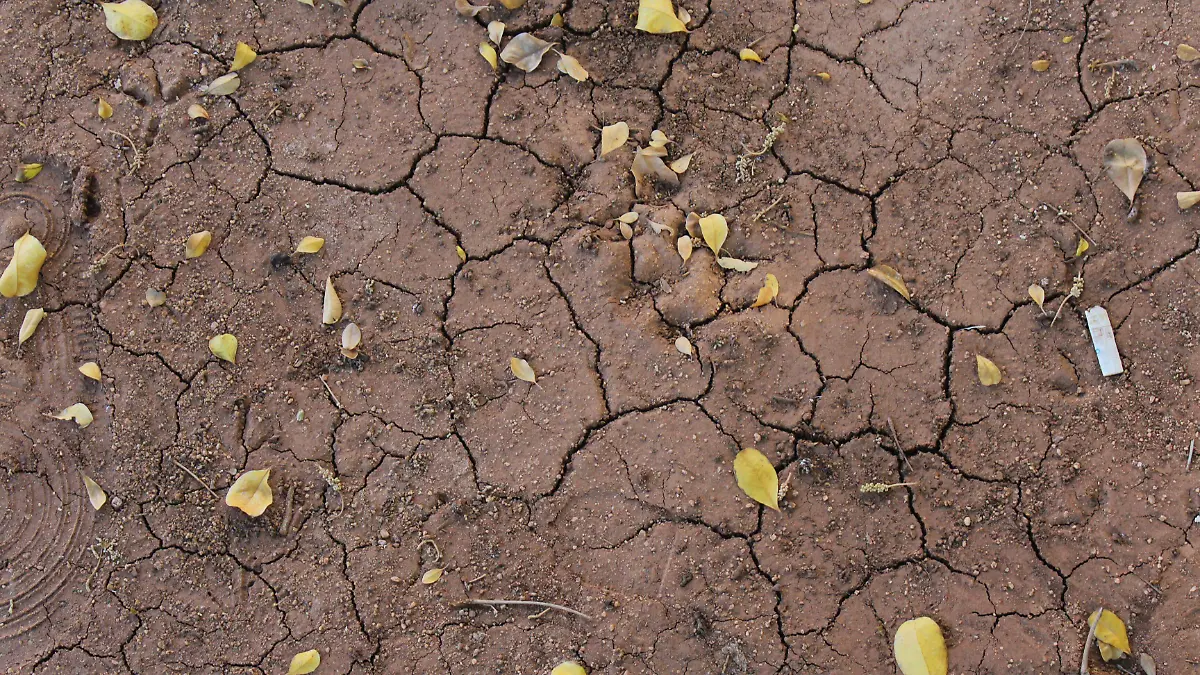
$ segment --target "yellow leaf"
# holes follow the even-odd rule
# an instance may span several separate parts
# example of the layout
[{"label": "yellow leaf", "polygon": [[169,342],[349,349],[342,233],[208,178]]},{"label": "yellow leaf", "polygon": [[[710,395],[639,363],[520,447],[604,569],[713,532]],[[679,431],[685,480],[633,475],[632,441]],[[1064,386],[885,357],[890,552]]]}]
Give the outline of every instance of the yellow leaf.
[{"label": "yellow leaf", "polygon": [[479,48],[479,52],[485,59],[487,61],[494,71],[498,71],[499,65],[498,56],[496,50],[492,45],[485,41],[480,43]]},{"label": "yellow leaf", "polygon": [[1191,191],[1187,192],[1180,192],[1176,193],[1178,207],[1182,210],[1188,209],[1200,201],[1200,191]]},{"label": "yellow leaf", "polygon": [[734,459],[734,470],[738,486],[752,499],[768,507],[778,511],[778,474],[767,458],[759,450],[752,448],[744,448]]},{"label": "yellow leaf", "polygon": [[622,223],[630,224],[631,225],[637,222],[639,218],[639,213],[632,211],[626,213],[619,216],[617,220]]},{"label": "yellow leaf", "polygon": [[43,164],[39,163],[18,164],[18,170],[15,178],[17,182],[22,183],[30,181],[38,175],[43,170]]},{"label": "yellow leaf", "polygon": [[995,363],[989,359],[981,355],[977,355],[977,375],[981,384],[989,387],[1000,383],[1002,379],[1001,371]]},{"label": "yellow leaf", "polygon": [[587,675],[587,671],[582,666],[575,662],[568,661],[561,663],[552,669],[551,675]]},{"label": "yellow leaf", "polygon": [[907,300],[911,300],[911,295],[901,275],[894,269],[887,265],[879,265],[868,270],[867,271],[869,275],[883,282],[903,296]]},{"label": "yellow leaf", "polygon": [[231,72],[217,78],[201,91],[206,95],[217,96],[228,95],[237,90],[240,85],[240,76],[235,72]]},{"label": "yellow leaf", "polygon": [[758,63],[763,63],[762,58],[751,48],[747,47],[740,50],[739,55],[740,60],[745,61],[750,61]]},{"label": "yellow leaf", "polygon": [[631,225],[624,222],[619,222],[619,230],[622,235],[624,239],[629,240],[634,236],[634,231]]},{"label": "yellow leaf", "polygon": [[566,54],[561,54],[557,66],[558,70],[563,73],[568,75],[573,79],[580,82],[586,81],[589,77],[588,71],[583,67],[577,59]]},{"label": "yellow leaf", "polygon": [[628,140],[630,132],[627,122],[619,122],[614,124],[603,127],[602,132],[601,157],[602,157],[623,146]]},{"label": "yellow leaf", "polygon": [[466,262],[467,258],[467,254],[465,250],[460,246],[456,246],[456,252],[458,256],[462,262]]},{"label": "yellow leaf", "polygon": [[1132,202],[1142,179],[1147,165],[1147,156],[1141,144],[1135,138],[1127,138],[1113,140],[1105,146],[1103,153],[1103,163],[1109,176],[1126,196]]},{"label": "yellow leaf", "polygon": [[824,82],[829,82],[832,77],[830,73],[826,72],[819,72],[815,75]]},{"label": "yellow leaf", "polygon": [[145,300],[148,306],[152,307],[152,308],[161,306],[166,303],[166,293],[161,290],[153,288],[147,288],[145,295]]},{"label": "yellow leaf", "polygon": [[675,347],[680,353],[691,356],[694,352],[694,348],[691,342],[685,336],[680,336],[675,341]]},{"label": "yellow leaf", "polygon": [[19,330],[19,344],[22,344],[29,339],[40,324],[46,313],[43,308],[35,308],[27,311],[25,315]]},{"label": "yellow leaf", "polygon": [[259,517],[273,501],[273,496],[269,481],[270,469],[248,471],[239,476],[229,489],[225,499],[227,505],[241,510],[251,517]]},{"label": "yellow leaf", "polygon": [[686,262],[690,259],[693,251],[693,242],[691,237],[683,234],[677,241],[677,250],[683,261]]},{"label": "yellow leaf", "polygon": [[1086,239],[1081,236],[1077,245],[1075,253],[1075,257],[1077,258],[1081,256],[1090,248],[1089,244]]},{"label": "yellow leaf", "polygon": [[1031,68],[1036,72],[1045,72],[1050,68],[1051,62],[1050,60],[1040,59],[1041,60],[1036,60],[1031,63]]},{"label": "yellow leaf", "polygon": [[64,409],[59,413],[53,417],[60,420],[73,420],[81,428],[85,428],[93,422],[93,416],[89,408],[84,403],[76,403]]},{"label": "yellow leaf", "polygon": [[713,251],[714,255],[720,255],[720,250],[723,246],[728,236],[728,225],[726,219],[720,214],[712,214],[699,219],[699,224],[702,236],[706,245]]},{"label": "yellow leaf", "polygon": [[315,8],[315,4],[314,0],[298,0],[299,3]]},{"label": "yellow leaf", "polygon": [[91,478],[85,474],[81,474],[88,496],[90,502],[95,511],[99,511],[107,501],[107,496],[104,490]]},{"label": "yellow leaf", "polygon": [[550,25],[554,27],[562,27],[566,24],[562,14],[556,12],[552,17]]},{"label": "yellow leaf", "polygon": [[527,0],[501,0],[501,5],[502,3],[506,9],[513,10],[518,9],[525,5]]},{"label": "yellow leaf", "polygon": [[668,144],[672,142],[670,138],[663,132],[660,130],[656,129],[652,131],[650,141],[648,145],[653,148],[663,149]]},{"label": "yellow leaf", "polygon": [[323,238],[314,236],[304,236],[296,248],[297,253],[311,254],[319,252],[323,247],[325,241]]},{"label": "yellow leaf", "polygon": [[1035,284],[1028,287],[1028,294],[1038,306],[1038,307],[1044,311],[1045,291],[1040,285]]},{"label": "yellow leaf", "polygon": [[511,39],[500,53],[500,59],[521,69],[526,72],[531,72],[538,67],[545,53],[551,49],[555,43],[544,41],[528,33],[520,33]]},{"label": "yellow leaf", "polygon": [[143,40],[148,39],[158,24],[158,18],[154,9],[141,0],[125,0],[120,3],[101,3],[105,15],[106,27],[116,36],[125,40]]},{"label": "yellow leaf", "polygon": [[731,269],[740,272],[747,272],[751,271],[757,267],[760,263],[746,261],[739,259],[728,257],[720,257],[716,259],[719,266],[724,269]]},{"label": "yellow leaf", "polygon": [[531,383],[536,383],[536,377],[532,368],[526,360],[513,357],[510,360],[510,369],[514,376],[521,380]]},{"label": "yellow leaf", "polygon": [[442,576],[445,571],[441,568],[434,568],[425,572],[422,576],[421,580],[423,584],[428,585],[436,583]]},{"label": "yellow leaf", "polygon": [[686,172],[695,153],[690,153],[681,157],[680,157],[673,161],[667,166],[678,175]]},{"label": "yellow leaf", "polygon": [[760,307],[768,304],[774,301],[779,292],[779,285],[776,276],[768,272],[764,285],[759,291],[752,308]]},{"label": "yellow leaf", "polygon": [[88,362],[79,367],[78,371],[86,377],[96,381],[101,381],[101,368],[94,362]]},{"label": "yellow leaf", "polygon": [[237,71],[245,67],[254,61],[257,57],[257,52],[244,42],[238,42],[235,51],[235,55],[230,71]]},{"label": "yellow leaf", "polygon": [[636,28],[649,33],[658,34],[666,34],[680,32],[688,32],[685,23],[679,19],[673,7],[671,0],[640,0]]},{"label": "yellow leaf", "polygon": [[352,68],[357,72],[358,71],[364,70],[369,68],[369,64],[367,60],[363,58],[359,57],[351,61]]},{"label": "yellow leaf", "polygon": [[362,336],[361,330],[355,323],[351,322],[344,327],[341,337],[341,349],[348,351],[354,351],[358,349],[361,344]]},{"label": "yellow leaf", "polygon": [[289,668],[288,675],[307,675],[315,671],[320,664],[320,655],[317,649],[307,651],[296,654],[291,660]]},{"label": "yellow leaf", "polygon": [[111,118],[113,114],[113,109],[109,103],[103,98],[98,98],[97,113],[100,118],[106,120]]},{"label": "yellow leaf", "polygon": [[[1132,653],[1129,643],[1125,623],[1111,611],[1105,610],[1097,617],[1098,610],[1090,615],[1088,621],[1089,629],[1092,625],[1096,626],[1095,636],[1099,643],[1104,661],[1110,661],[1123,655]],[[1109,649],[1103,649],[1107,645]]]},{"label": "yellow leaf", "polygon": [[201,118],[206,119],[210,119],[210,115],[204,107],[198,104],[193,104],[188,107],[187,112],[190,119],[196,119]]},{"label": "yellow leaf", "polygon": [[897,664],[903,675],[946,675],[948,668],[948,654],[941,630],[935,621],[927,617],[920,617],[905,622],[898,628],[894,638],[894,653]]},{"label": "yellow leaf", "polygon": [[14,243],[12,258],[0,278],[0,295],[11,298],[28,295],[36,288],[41,267],[46,258],[46,251],[38,239],[27,232]]},{"label": "yellow leaf", "polygon": [[1177,46],[1177,56],[1181,61],[1190,62],[1200,59],[1200,51],[1193,47],[1187,44],[1182,43]]},{"label": "yellow leaf", "polygon": [[230,363],[236,363],[236,355],[238,347],[238,342],[236,337],[231,334],[222,334],[214,337],[209,340],[209,348],[211,353],[215,356]]},{"label": "yellow leaf", "polygon": [[469,17],[473,17],[483,11],[490,9],[487,5],[480,6],[476,6],[469,3],[468,0],[455,0],[455,8],[460,16]]},{"label": "yellow leaf", "polygon": [[327,277],[327,281],[324,294],[322,316],[322,322],[327,325],[335,323],[341,319],[343,312],[342,304],[334,286],[331,277]]},{"label": "yellow leaf", "polygon": [[192,259],[199,257],[205,253],[212,241],[212,233],[206,230],[190,235],[185,246],[185,258]]},{"label": "yellow leaf", "polygon": [[506,26],[505,23],[498,21],[490,21],[487,27],[487,32],[490,41],[497,45],[500,45]]}]

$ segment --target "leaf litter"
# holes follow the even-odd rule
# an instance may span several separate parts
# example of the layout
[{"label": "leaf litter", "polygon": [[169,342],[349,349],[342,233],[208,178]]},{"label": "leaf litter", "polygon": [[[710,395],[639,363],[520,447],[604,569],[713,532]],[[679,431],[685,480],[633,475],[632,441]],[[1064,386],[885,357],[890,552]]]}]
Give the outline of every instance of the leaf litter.
[{"label": "leaf litter", "polygon": [[510,40],[500,53],[500,60],[515,66],[528,73],[536,69],[540,64],[544,56],[555,44],[540,39],[528,33],[520,33]]}]

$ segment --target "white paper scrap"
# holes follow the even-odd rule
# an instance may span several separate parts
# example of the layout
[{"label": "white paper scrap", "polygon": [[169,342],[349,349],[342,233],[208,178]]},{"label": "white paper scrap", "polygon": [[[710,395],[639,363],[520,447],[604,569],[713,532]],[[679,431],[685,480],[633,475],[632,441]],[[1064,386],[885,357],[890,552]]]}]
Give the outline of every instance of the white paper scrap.
[{"label": "white paper scrap", "polygon": [[1086,310],[1085,314],[1093,345],[1097,355],[1103,377],[1124,373],[1124,369],[1108,314],[1104,307],[1096,306]]}]

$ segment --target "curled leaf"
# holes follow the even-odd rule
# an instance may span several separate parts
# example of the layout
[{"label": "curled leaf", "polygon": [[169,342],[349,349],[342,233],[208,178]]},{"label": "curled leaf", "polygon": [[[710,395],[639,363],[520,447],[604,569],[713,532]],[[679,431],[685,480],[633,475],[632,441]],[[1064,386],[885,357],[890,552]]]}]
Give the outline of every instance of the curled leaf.
[{"label": "curled leaf", "polygon": [[1084,254],[1090,247],[1089,243],[1085,238],[1081,236],[1078,242],[1074,257],[1078,258]]},{"label": "curled leaf", "polygon": [[45,249],[37,238],[27,232],[15,241],[13,248],[13,256],[0,278],[0,295],[11,298],[28,295],[36,288],[41,268],[47,254]]},{"label": "curled leaf", "polygon": [[1178,192],[1176,195],[1178,206],[1182,211],[1190,208],[1200,201],[1200,191],[1190,191],[1188,192]]},{"label": "curled leaf", "polygon": [[464,17],[474,17],[481,12],[490,9],[488,5],[478,6],[473,5],[467,0],[455,0],[455,8],[458,14]]},{"label": "curled leaf", "polygon": [[37,176],[43,170],[43,164],[39,163],[18,164],[18,169],[15,180],[20,183],[28,182]]},{"label": "curled leaf", "polygon": [[684,263],[687,262],[690,258],[693,252],[693,241],[691,237],[687,235],[682,235],[677,241],[677,250]]},{"label": "curled leaf", "polygon": [[158,24],[158,18],[154,9],[141,0],[125,0],[120,3],[101,3],[105,18],[106,26],[113,34],[122,39],[138,41],[148,39]]},{"label": "curled leaf", "polygon": [[64,409],[59,413],[53,417],[60,420],[73,420],[81,428],[85,428],[93,422],[93,416],[89,408],[83,403],[76,403]]},{"label": "curled leaf", "polygon": [[1051,60],[1041,59],[1040,60],[1036,60],[1031,63],[1031,68],[1036,72],[1045,72],[1050,68]]},{"label": "curled leaf", "polygon": [[1177,47],[1177,57],[1184,62],[1191,62],[1200,59],[1200,51],[1189,45],[1181,42]]},{"label": "curled leaf", "polygon": [[759,63],[763,63],[763,61],[759,54],[749,47],[747,47],[740,50],[739,55],[739,59],[742,61],[749,61]]},{"label": "curled leaf", "polygon": [[986,357],[977,354],[977,375],[981,384],[988,387],[993,386],[1000,383],[1002,379],[1001,371],[995,363]]},{"label": "curled leaf", "polygon": [[752,262],[730,257],[718,257],[717,262],[720,267],[724,269],[731,269],[740,272],[750,272],[760,264],[756,262]]},{"label": "curled leaf", "polygon": [[661,149],[665,148],[667,144],[672,142],[670,138],[665,133],[658,129],[654,129],[651,134],[651,137],[648,145],[652,148]]},{"label": "curled leaf", "polygon": [[321,660],[318,650],[315,649],[299,653],[292,658],[289,668],[288,675],[307,675],[315,671],[320,664]]},{"label": "curled leaf", "polygon": [[616,219],[620,222],[628,224],[632,225],[632,224],[637,222],[640,216],[637,212],[631,211],[623,214]]},{"label": "curled leaf", "polygon": [[518,9],[526,4],[527,0],[500,0],[502,5],[506,8],[510,10]]},{"label": "curled leaf", "polygon": [[257,52],[244,42],[238,42],[236,46],[234,59],[230,69],[232,71],[237,71],[252,63],[257,57]]},{"label": "curled leaf", "polygon": [[358,325],[350,321],[344,328],[341,335],[341,349],[344,351],[356,351],[361,344],[362,338],[362,332]]},{"label": "curled leaf", "polygon": [[425,572],[422,576],[421,580],[423,584],[428,585],[434,584],[443,576],[444,570],[443,568],[434,568]]},{"label": "curled leaf", "polygon": [[269,481],[270,469],[248,471],[239,476],[228,490],[225,500],[227,505],[241,510],[251,517],[259,517],[273,501],[273,496]]},{"label": "curled leaf", "polygon": [[1109,176],[1122,192],[1132,202],[1142,179],[1147,165],[1147,156],[1144,149],[1136,139],[1131,138],[1113,140],[1105,146],[1103,153],[1103,163]]},{"label": "curled leaf", "polygon": [[627,122],[619,122],[602,128],[601,149],[602,157],[623,146],[628,140],[630,134]]},{"label": "curled leaf", "polygon": [[94,362],[88,362],[79,367],[78,371],[86,377],[96,381],[101,381],[101,368]]},{"label": "curled leaf", "polygon": [[211,243],[213,234],[206,230],[190,235],[185,246],[185,258],[192,259],[199,257],[205,253]]},{"label": "curled leaf", "polygon": [[756,308],[766,305],[774,301],[779,292],[779,286],[777,278],[773,274],[767,273],[764,285],[759,291],[756,299],[751,307]]},{"label": "curled leaf", "polygon": [[677,174],[669,169],[659,155],[665,155],[665,150],[658,153],[653,152],[654,148],[638,149],[635,155],[631,170],[635,180],[635,193],[640,197],[645,197],[651,195],[653,183],[665,186],[669,190],[673,190],[679,187],[679,179]]},{"label": "curled leaf", "polygon": [[145,295],[145,303],[152,308],[161,306],[165,304],[167,299],[165,291],[153,288],[147,288]]},{"label": "curled leaf", "polygon": [[104,490],[91,478],[85,474],[81,474],[88,496],[89,501],[95,510],[99,511],[107,501],[107,496]]},{"label": "curled leaf", "polygon": [[456,246],[456,252],[461,262],[466,262],[467,258],[467,254],[465,250],[460,246]]},{"label": "curled leaf", "polygon": [[619,222],[619,230],[622,235],[624,239],[629,240],[634,236],[634,231],[631,225],[627,223],[623,222]]},{"label": "curled leaf", "polygon": [[313,236],[305,236],[300,241],[296,249],[296,253],[312,254],[320,251],[323,247],[325,242],[324,238]]},{"label": "curled leaf", "polygon": [[668,165],[671,170],[677,174],[681,174],[687,171],[690,166],[690,163],[695,153],[690,153],[680,157],[673,161]]},{"label": "curled leaf", "polygon": [[869,275],[881,281],[899,293],[907,300],[911,300],[911,295],[901,275],[894,269],[887,265],[879,265],[867,270]]},{"label": "curled leaf", "polygon": [[19,344],[22,344],[29,339],[40,324],[46,313],[43,308],[35,308],[27,311],[24,317],[19,330]]},{"label": "curled leaf", "polygon": [[113,114],[113,107],[104,99],[99,97],[97,105],[97,113],[100,118],[106,120],[111,118]]},{"label": "curled leaf", "polygon": [[556,68],[561,72],[580,82],[586,81],[589,77],[588,71],[584,68],[576,58],[566,54],[561,54]]},{"label": "curled leaf", "polygon": [[495,48],[489,43],[485,41],[480,43],[479,48],[479,52],[485,59],[487,61],[494,71],[498,71],[499,67],[498,55]]},{"label": "curled leaf", "polygon": [[341,319],[343,312],[342,304],[334,286],[331,277],[327,277],[327,281],[324,293],[322,316],[322,322],[328,325],[333,324]]},{"label": "curled leaf", "polygon": [[236,363],[236,355],[238,347],[238,342],[236,337],[231,334],[221,334],[210,339],[208,345],[211,353],[215,356],[230,363]]},{"label": "curled leaf", "polygon": [[1028,293],[1030,297],[1038,306],[1038,307],[1044,311],[1045,291],[1040,285],[1035,284],[1028,287]]},{"label": "curled leaf", "polygon": [[761,452],[754,448],[745,448],[734,458],[734,470],[738,486],[752,499],[768,507],[778,511],[778,476],[776,471],[769,461]]},{"label": "curled leaf", "polygon": [[676,10],[676,14],[678,19],[686,26],[692,19],[690,14],[681,4]]},{"label": "curled leaf", "polygon": [[210,119],[210,115],[204,107],[198,104],[193,104],[188,107],[187,112],[190,119]]},{"label": "curled leaf", "polygon": [[536,376],[530,364],[524,359],[513,357],[510,360],[510,369],[514,376],[521,380],[531,383],[536,383]]},{"label": "curled leaf", "polygon": [[713,251],[714,255],[720,255],[720,250],[723,246],[727,238],[729,229],[726,219],[720,214],[711,214],[699,219],[698,224],[705,244]]},{"label": "curled leaf", "polygon": [[488,36],[490,41],[496,45],[500,45],[506,27],[505,23],[498,21],[490,21],[487,27]]},{"label": "curled leaf", "polygon": [[814,75],[824,82],[829,82],[832,78],[831,74],[827,72],[818,72]]},{"label": "curled leaf", "polygon": [[1132,653],[1129,643],[1125,624],[1116,614],[1107,610],[1098,610],[1091,614],[1088,620],[1089,627],[1095,625],[1095,634],[1101,654],[1105,661],[1110,661]]},{"label": "curled leaf", "polygon": [[526,72],[531,72],[539,66],[544,55],[555,44],[540,39],[528,33],[521,33],[512,38],[500,53],[500,59],[521,69]]},{"label": "curled leaf", "polygon": [[560,28],[565,26],[565,21],[563,15],[560,13],[556,12],[552,17],[550,24],[553,27],[560,27]]},{"label": "curled leaf", "polygon": [[215,79],[206,87],[201,92],[206,95],[217,96],[228,95],[237,90],[240,85],[240,76],[235,72],[230,72]]},{"label": "curled leaf", "polygon": [[675,341],[675,348],[681,353],[689,356],[694,354],[694,348],[689,339],[683,336],[679,336]]},{"label": "curled leaf", "polygon": [[552,669],[551,675],[587,675],[587,671],[582,666],[575,662],[568,661],[559,664]]},{"label": "curled leaf", "polygon": [[671,0],[640,0],[636,29],[655,34],[666,34],[678,32],[688,32],[685,23],[679,19],[672,5]]},{"label": "curled leaf", "polygon": [[894,653],[897,664],[903,675],[946,675],[948,668],[948,655],[944,639],[940,628],[935,621],[927,617],[919,617],[905,622],[898,628],[894,638]]}]

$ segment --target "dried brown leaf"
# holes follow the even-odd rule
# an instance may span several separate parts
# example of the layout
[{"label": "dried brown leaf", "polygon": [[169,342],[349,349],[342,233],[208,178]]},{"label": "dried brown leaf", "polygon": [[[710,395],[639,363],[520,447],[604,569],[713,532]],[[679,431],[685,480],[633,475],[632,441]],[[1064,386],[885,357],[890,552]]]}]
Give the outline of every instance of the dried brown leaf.
[{"label": "dried brown leaf", "polygon": [[520,33],[511,39],[500,53],[500,59],[521,69],[526,72],[531,72],[539,66],[543,57],[555,44],[540,39],[528,33]]},{"label": "dried brown leaf", "polygon": [[1147,156],[1141,144],[1135,138],[1126,138],[1113,140],[1105,146],[1103,153],[1103,163],[1109,176],[1118,187],[1132,203],[1144,175],[1147,164]]}]

